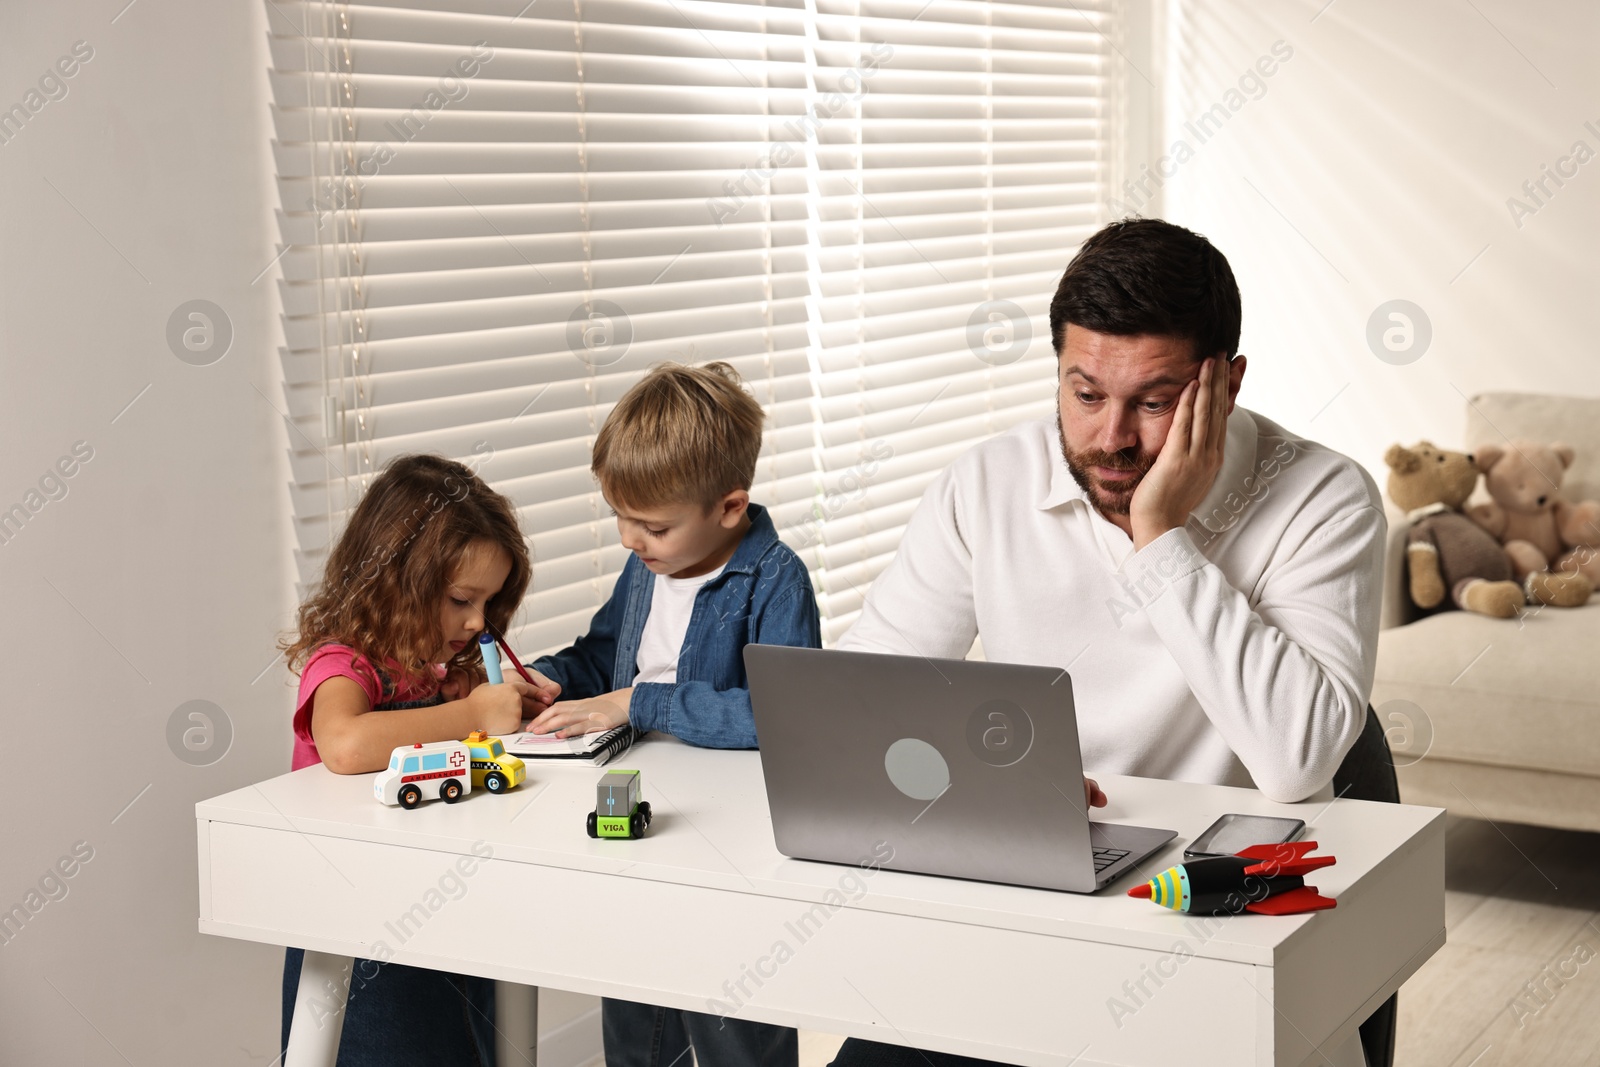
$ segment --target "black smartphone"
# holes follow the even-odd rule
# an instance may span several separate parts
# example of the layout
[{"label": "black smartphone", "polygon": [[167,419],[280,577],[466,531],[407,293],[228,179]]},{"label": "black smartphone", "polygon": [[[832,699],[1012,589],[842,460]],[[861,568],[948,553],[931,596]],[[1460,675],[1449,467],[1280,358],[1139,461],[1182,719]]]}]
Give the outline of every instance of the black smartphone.
[{"label": "black smartphone", "polygon": [[1185,859],[1196,859],[1217,856],[1230,856],[1253,845],[1282,843],[1295,840],[1305,829],[1304,820],[1230,813],[1222,816],[1196,838],[1184,851]]}]

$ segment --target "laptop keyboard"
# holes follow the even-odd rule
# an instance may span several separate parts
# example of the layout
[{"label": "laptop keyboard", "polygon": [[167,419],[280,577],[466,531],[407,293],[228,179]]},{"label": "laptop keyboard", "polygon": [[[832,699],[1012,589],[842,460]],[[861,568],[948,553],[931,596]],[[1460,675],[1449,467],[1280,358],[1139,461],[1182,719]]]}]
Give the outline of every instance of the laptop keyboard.
[{"label": "laptop keyboard", "polygon": [[1097,874],[1128,855],[1130,851],[1105,847],[1094,847],[1092,851],[1094,860],[1094,868]]}]

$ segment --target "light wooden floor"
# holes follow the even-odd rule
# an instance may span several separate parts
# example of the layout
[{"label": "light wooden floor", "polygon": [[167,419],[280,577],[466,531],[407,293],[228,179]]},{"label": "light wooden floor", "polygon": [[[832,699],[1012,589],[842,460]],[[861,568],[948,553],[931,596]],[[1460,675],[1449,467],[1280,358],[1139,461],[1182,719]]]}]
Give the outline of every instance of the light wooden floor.
[{"label": "light wooden floor", "polygon": [[[1447,943],[1402,989],[1395,1066],[1408,1067],[1600,1067],[1600,835],[1452,818],[1447,831]],[[842,1039],[802,1030],[800,1037],[800,1067],[825,1067]],[[1528,993],[1527,983],[1538,986],[1541,1000]]]},{"label": "light wooden floor", "polygon": [[[1447,835],[1447,943],[1401,990],[1396,1067],[1594,1067],[1600,1063],[1600,835],[1452,818]],[[1543,1000],[1527,992],[1532,982]]]}]

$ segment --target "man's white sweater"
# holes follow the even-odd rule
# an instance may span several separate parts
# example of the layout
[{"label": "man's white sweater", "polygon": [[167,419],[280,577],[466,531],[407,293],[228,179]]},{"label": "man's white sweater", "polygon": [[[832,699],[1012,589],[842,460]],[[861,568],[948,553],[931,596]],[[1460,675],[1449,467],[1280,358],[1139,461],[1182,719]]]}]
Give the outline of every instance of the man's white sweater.
[{"label": "man's white sweater", "polygon": [[1070,672],[1086,771],[1256,787],[1273,800],[1294,801],[1322,792],[1363,726],[1374,672],[1386,521],[1377,488],[1363,467],[1238,406],[1229,419],[1223,465],[1214,485],[1185,528],[1169,531],[1135,553],[1128,535],[1094,511],[1063,461],[1053,417],[1025,423],[964,453],[926,490],[893,561],[874,583],[858,621],[840,642],[840,648],[950,658],[964,657],[980,634],[985,657],[994,661],[1060,666]]}]

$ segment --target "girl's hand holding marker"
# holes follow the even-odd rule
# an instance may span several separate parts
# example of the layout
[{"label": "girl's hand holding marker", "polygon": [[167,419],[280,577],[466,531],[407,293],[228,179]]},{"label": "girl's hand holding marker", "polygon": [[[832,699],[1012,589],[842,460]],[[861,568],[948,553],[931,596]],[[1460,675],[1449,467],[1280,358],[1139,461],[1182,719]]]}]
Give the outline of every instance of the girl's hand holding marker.
[{"label": "girl's hand holding marker", "polygon": [[517,733],[522,722],[539,714],[548,706],[548,699],[543,692],[518,677],[496,684],[479,684],[466,698],[466,704],[474,712],[474,720],[483,724],[480,728],[491,735],[498,736]]},{"label": "girl's hand holding marker", "polygon": [[496,735],[518,732],[522,722],[544,713],[559,695],[560,687],[538,673],[519,668],[524,677],[505,680],[499,650],[492,635],[485,632],[477,638],[487,681],[477,683],[465,669],[453,668],[442,684],[441,691],[447,701],[464,700],[480,719],[486,732]]}]

